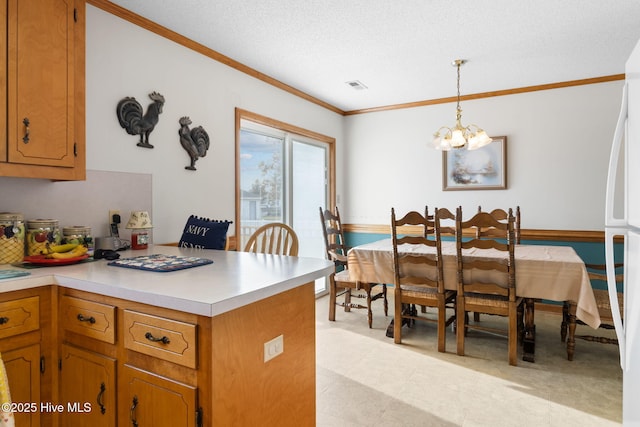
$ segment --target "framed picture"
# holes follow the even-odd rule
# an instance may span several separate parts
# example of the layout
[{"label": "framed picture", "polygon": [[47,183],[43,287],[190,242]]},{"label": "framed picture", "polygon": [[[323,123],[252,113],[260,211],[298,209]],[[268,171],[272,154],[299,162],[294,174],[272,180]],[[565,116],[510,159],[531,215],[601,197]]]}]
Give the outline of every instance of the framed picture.
[{"label": "framed picture", "polygon": [[443,191],[464,190],[484,190],[507,189],[507,136],[492,137],[493,141],[484,147],[474,150],[457,150],[443,151]]}]

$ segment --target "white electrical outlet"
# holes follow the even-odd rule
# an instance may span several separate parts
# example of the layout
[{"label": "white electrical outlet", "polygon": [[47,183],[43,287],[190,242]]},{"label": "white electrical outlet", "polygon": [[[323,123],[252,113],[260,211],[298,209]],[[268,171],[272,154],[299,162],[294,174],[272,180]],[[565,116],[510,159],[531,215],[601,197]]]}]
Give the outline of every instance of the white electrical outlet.
[{"label": "white electrical outlet", "polygon": [[279,335],[279,336],[269,341],[264,343],[264,361],[265,363],[270,360],[283,353],[284,350],[283,335]]},{"label": "white electrical outlet", "polygon": [[114,223],[113,222],[113,215],[120,215],[120,210],[116,209],[110,209],[109,212],[108,220],[108,224]]}]

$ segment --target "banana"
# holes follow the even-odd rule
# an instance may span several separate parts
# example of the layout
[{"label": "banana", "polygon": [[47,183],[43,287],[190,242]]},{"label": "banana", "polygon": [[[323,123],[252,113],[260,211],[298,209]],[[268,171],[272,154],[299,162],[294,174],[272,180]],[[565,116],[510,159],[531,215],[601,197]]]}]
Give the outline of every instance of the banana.
[{"label": "banana", "polygon": [[71,250],[67,252],[55,252],[49,255],[52,259],[67,259],[72,258],[79,257],[87,253],[88,248],[83,245],[78,245]]},{"label": "banana", "polygon": [[62,253],[70,251],[74,249],[78,246],[78,243],[72,243],[60,245],[51,246],[47,241],[45,247],[39,252],[43,255],[47,255],[48,258],[50,258],[49,254],[50,255],[54,253]]},{"label": "banana", "polygon": [[69,244],[58,245],[50,247],[49,248],[50,252],[53,253],[62,253],[70,251],[76,248],[80,244],[76,243],[67,243]]}]

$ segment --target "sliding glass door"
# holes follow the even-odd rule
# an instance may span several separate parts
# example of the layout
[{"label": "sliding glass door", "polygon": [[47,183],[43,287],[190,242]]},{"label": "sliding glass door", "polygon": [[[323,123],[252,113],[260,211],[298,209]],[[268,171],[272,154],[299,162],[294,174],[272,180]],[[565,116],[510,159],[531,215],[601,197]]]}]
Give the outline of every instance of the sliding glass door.
[{"label": "sliding glass door", "polygon": [[[239,195],[236,229],[237,248],[241,249],[254,231],[264,224],[272,222],[282,222],[291,226],[295,231],[299,239],[299,257],[326,258],[325,250],[318,207],[329,206],[331,192],[330,187],[331,143],[305,135],[293,132],[278,122],[270,123],[263,118],[255,121],[241,117],[239,121],[237,156],[239,188],[236,190]],[[326,278],[316,281],[316,292],[321,293],[327,290]]]},{"label": "sliding glass door", "polygon": [[[319,207],[327,207],[327,171],[328,149],[325,144],[299,141],[294,139],[292,143],[291,182],[291,215],[292,225],[300,240],[300,246],[299,257],[325,257],[325,248],[319,212]],[[316,281],[316,291],[320,292],[326,290],[325,279]]]},{"label": "sliding glass door", "polygon": [[249,123],[243,123],[243,127],[240,131],[240,219],[236,226],[237,248],[244,248],[247,241],[256,229],[265,224],[272,222],[287,222],[284,216],[285,212],[285,192],[284,177],[285,167],[284,162],[285,138],[284,134],[256,128]]}]

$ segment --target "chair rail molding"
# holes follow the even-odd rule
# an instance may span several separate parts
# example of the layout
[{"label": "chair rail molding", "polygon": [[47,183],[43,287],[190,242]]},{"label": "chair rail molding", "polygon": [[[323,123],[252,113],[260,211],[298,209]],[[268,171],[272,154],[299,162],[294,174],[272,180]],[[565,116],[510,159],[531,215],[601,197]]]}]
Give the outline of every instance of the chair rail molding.
[{"label": "chair rail molding", "polygon": [[[604,242],[604,231],[586,230],[553,230],[531,229],[522,229],[522,240],[564,241],[587,242]],[[390,225],[350,224],[344,224],[344,231],[351,233],[362,233],[381,234],[390,235]],[[475,231],[465,230],[464,234],[471,236],[475,235]],[[418,229],[415,231],[419,233]]]}]

